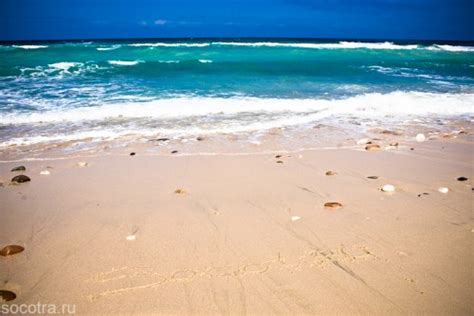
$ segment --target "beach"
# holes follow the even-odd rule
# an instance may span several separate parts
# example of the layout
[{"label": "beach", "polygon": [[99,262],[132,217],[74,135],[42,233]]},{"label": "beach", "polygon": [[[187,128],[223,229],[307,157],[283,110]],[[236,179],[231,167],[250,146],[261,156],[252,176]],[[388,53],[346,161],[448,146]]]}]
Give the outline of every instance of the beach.
[{"label": "beach", "polygon": [[[297,149],[285,143],[285,129],[268,131],[256,142],[239,143],[239,135],[210,135],[186,142],[175,139],[127,143],[122,147],[96,146],[92,149],[65,152],[62,147],[36,149],[34,157],[13,147],[3,151],[0,166],[1,187],[0,238],[3,246],[9,244],[24,246],[24,252],[0,258],[1,289],[16,293],[15,304],[74,304],[77,314],[109,314],[132,315],[159,314],[222,314],[226,315],[299,314],[435,314],[468,315],[473,313],[472,239],[474,235],[472,215],[473,140],[471,122],[467,121],[424,130],[422,142],[416,130],[388,130],[381,127],[352,138],[335,133],[313,148]],[[313,127],[292,135],[292,139],[313,139],[329,134]],[[27,175],[32,181],[12,185],[11,178],[20,174]],[[10,172],[17,166],[25,166],[25,171]],[[366,148],[376,144],[381,148]],[[386,189],[389,183],[395,190]]]}]

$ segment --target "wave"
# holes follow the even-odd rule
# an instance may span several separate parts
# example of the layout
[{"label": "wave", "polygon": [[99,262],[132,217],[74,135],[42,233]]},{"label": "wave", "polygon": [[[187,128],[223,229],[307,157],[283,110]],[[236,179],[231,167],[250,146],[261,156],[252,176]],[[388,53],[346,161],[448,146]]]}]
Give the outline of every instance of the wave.
[{"label": "wave", "polygon": [[474,52],[474,47],[472,46],[466,46],[440,45],[436,44],[427,48],[427,49],[432,50],[440,50],[452,52]]},{"label": "wave", "polygon": [[112,65],[129,66],[137,65],[138,64],[144,62],[140,60],[131,61],[113,60],[109,60],[108,63]]},{"label": "wave", "polygon": [[46,48],[49,46],[43,45],[14,45],[12,46],[16,48],[27,49],[37,49]]},{"label": "wave", "polygon": [[96,50],[101,51],[108,51],[115,50],[121,47],[121,45],[114,45],[110,47],[100,47],[96,48]]},{"label": "wave", "polygon": [[197,60],[201,63],[213,63],[213,61],[211,60],[201,59]]},{"label": "wave", "polygon": [[59,62],[57,63],[49,64],[48,66],[52,68],[55,68],[60,70],[64,70],[66,71],[73,67],[79,66],[84,64],[80,63],[74,62]]},{"label": "wave", "polygon": [[209,43],[136,43],[134,44],[130,44],[127,46],[136,47],[206,47],[212,45]]},{"label": "wave", "polygon": [[231,46],[239,46],[262,47],[292,47],[297,48],[320,49],[363,49],[361,48],[370,49],[414,49],[418,48],[418,45],[401,45],[395,44],[391,42],[371,43],[365,42],[354,42],[342,41],[338,43],[291,43],[269,42],[213,42],[212,45]]},{"label": "wave", "polygon": [[386,115],[456,115],[473,114],[474,93],[462,93],[458,94],[444,93],[404,92],[398,91],[384,94],[376,93],[367,93],[343,99],[286,99],[239,97],[229,98],[193,97],[179,97],[175,98],[151,100],[144,102],[129,102],[106,104],[99,106],[64,109],[39,113],[5,114],[0,119],[0,124],[20,124],[25,123],[105,120],[111,118],[144,118],[159,119],[214,115],[233,115],[247,113],[287,113],[288,115],[302,113],[313,113],[317,112],[326,116],[335,115],[349,115],[377,117],[382,117]]}]

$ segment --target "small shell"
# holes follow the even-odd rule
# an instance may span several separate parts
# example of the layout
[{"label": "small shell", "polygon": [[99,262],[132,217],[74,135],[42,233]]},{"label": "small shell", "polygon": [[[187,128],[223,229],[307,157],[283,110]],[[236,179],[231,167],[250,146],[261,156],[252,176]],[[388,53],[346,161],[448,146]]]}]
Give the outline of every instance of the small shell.
[{"label": "small shell", "polygon": [[376,144],[368,144],[365,148],[365,150],[369,151],[373,151],[378,150],[380,149],[380,145]]},{"label": "small shell", "polygon": [[127,241],[135,241],[136,239],[136,235],[128,235],[126,238]]},{"label": "small shell", "polygon": [[13,292],[6,290],[0,290],[0,304],[3,301],[7,302],[10,301],[14,300],[16,298],[16,294]]},{"label": "small shell", "polygon": [[297,221],[301,219],[301,217],[299,216],[292,216],[291,219],[291,221]]},{"label": "small shell", "polygon": [[173,192],[176,194],[186,194],[187,192],[183,189],[177,189]]},{"label": "small shell", "polygon": [[368,143],[369,142],[369,138],[361,138],[363,139],[359,139],[357,142],[358,145],[364,145]]},{"label": "small shell", "polygon": [[20,166],[16,167],[12,169],[11,168],[11,172],[26,171],[26,167],[24,166]]},{"label": "small shell", "polygon": [[394,192],[395,190],[395,186],[394,186],[390,184],[387,184],[385,185],[380,189],[384,192]]},{"label": "small shell", "polygon": [[10,245],[6,246],[0,250],[0,255],[3,256],[8,256],[16,254],[24,251],[24,247],[17,245]]},{"label": "small shell", "polygon": [[79,162],[76,164],[80,167],[87,167],[88,165],[88,163],[83,161]]},{"label": "small shell", "polygon": [[417,142],[422,142],[426,140],[426,138],[424,134],[418,133],[420,134],[417,134],[415,138]]},{"label": "small shell", "polygon": [[325,208],[332,209],[337,209],[342,207],[342,204],[338,202],[326,202],[324,205]]},{"label": "small shell", "polygon": [[447,194],[449,192],[449,188],[445,187],[440,187],[439,189],[438,187],[438,192],[445,194]]},{"label": "small shell", "polygon": [[46,170],[44,170],[40,172],[40,175],[50,175],[50,171]]},{"label": "small shell", "polygon": [[328,171],[324,174],[326,174],[326,176],[330,176],[337,175],[337,172],[333,171]]}]

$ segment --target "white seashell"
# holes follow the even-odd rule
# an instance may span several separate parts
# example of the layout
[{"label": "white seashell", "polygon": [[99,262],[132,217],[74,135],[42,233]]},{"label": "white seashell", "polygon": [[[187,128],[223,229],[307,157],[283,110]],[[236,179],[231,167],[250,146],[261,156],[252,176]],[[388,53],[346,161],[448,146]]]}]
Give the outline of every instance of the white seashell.
[{"label": "white seashell", "polygon": [[415,135],[417,136],[415,137],[416,141],[421,142],[422,142],[426,140],[426,138],[424,134],[418,133],[420,134]]},{"label": "white seashell", "polygon": [[88,165],[88,163],[83,161],[79,162],[76,164],[80,167],[87,167]]},{"label": "white seashell", "polygon": [[438,192],[445,194],[447,194],[449,192],[449,188],[445,187],[440,187],[439,189],[438,187]]},{"label": "white seashell", "polygon": [[292,216],[291,219],[293,221],[297,221],[301,219],[301,217],[299,216]]},{"label": "white seashell", "polygon": [[127,241],[132,241],[136,240],[136,236],[134,235],[128,235],[126,238]]},{"label": "white seashell", "polygon": [[42,175],[50,175],[50,171],[46,170],[44,170],[39,173]]},{"label": "white seashell", "polygon": [[394,192],[395,190],[395,186],[394,186],[390,184],[387,184],[385,185],[380,189],[384,192]]},{"label": "white seashell", "polygon": [[368,143],[369,142],[369,138],[361,138],[363,139],[359,139],[357,142],[358,145],[363,145]]}]

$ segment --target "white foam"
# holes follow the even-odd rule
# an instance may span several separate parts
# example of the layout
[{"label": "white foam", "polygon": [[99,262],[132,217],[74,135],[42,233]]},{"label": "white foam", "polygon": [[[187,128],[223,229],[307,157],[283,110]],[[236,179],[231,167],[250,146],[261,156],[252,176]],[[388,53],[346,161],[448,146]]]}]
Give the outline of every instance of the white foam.
[{"label": "white foam", "polygon": [[338,43],[291,43],[269,42],[213,42],[212,45],[233,46],[239,46],[262,47],[292,47],[296,48],[319,49],[363,49],[361,48],[370,49],[392,49],[390,50],[399,49],[414,49],[418,48],[418,45],[400,45],[389,42],[372,43],[366,42],[354,42],[342,41]]},{"label": "white foam", "polygon": [[429,47],[426,49],[433,50],[440,50],[454,52],[474,52],[474,47],[472,46],[466,46],[446,45],[440,45],[436,44],[434,45]]},{"label": "white foam", "polygon": [[66,71],[73,67],[82,65],[82,63],[72,62],[60,62],[56,63],[50,64],[48,66],[52,68],[53,68]]},{"label": "white foam", "polygon": [[43,45],[14,45],[12,46],[16,48],[27,49],[37,49],[46,48],[49,46]]},{"label": "white foam", "polygon": [[136,43],[134,44],[130,44],[127,46],[138,47],[205,47],[210,45],[210,43]]},{"label": "white foam", "polygon": [[201,59],[197,60],[201,63],[211,63],[214,61],[211,60]]},{"label": "white foam", "polygon": [[97,50],[100,51],[109,51],[117,49],[121,47],[121,45],[114,45],[110,47],[98,47]]},{"label": "white foam", "polygon": [[136,65],[142,62],[143,61],[138,60],[132,61],[112,60],[109,60],[108,63],[113,65],[130,66]]},{"label": "white foam", "polygon": [[139,102],[129,102],[125,97],[123,102],[91,107],[72,108],[38,113],[28,113],[6,114],[0,117],[0,124],[12,124],[46,122],[66,122],[100,120],[111,118],[149,118],[153,119],[182,118],[195,116],[253,114],[284,114],[291,120],[295,116],[313,119],[337,115],[353,115],[363,117],[383,117],[387,115],[399,116],[408,115],[461,115],[474,113],[474,93],[447,94],[439,93],[407,92],[396,91],[388,94],[372,93],[363,94],[343,99],[288,99],[237,97],[232,98],[190,97],[182,97],[151,100]]}]

